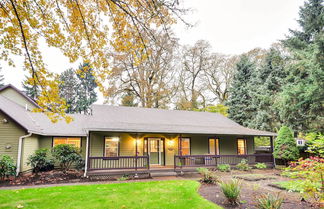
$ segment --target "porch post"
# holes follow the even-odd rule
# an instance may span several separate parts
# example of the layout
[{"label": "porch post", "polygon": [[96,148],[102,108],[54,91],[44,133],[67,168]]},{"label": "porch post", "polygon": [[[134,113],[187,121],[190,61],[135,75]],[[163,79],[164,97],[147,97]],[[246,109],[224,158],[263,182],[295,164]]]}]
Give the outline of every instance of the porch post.
[{"label": "porch post", "polygon": [[[138,155],[138,133],[136,133],[135,146],[135,153],[136,151],[135,156],[135,171],[137,171],[137,161],[138,157],[137,159]],[[135,177],[138,177],[137,174],[138,173],[135,173]]]},{"label": "porch post", "polygon": [[85,166],[84,177],[87,177],[88,165],[89,161],[88,163],[89,159],[89,140],[90,130],[87,134],[86,141],[86,151],[85,162]]},{"label": "porch post", "polygon": [[273,136],[270,136],[270,149],[271,155],[273,162],[274,168],[276,165],[275,159],[273,154],[274,148],[274,143]]}]

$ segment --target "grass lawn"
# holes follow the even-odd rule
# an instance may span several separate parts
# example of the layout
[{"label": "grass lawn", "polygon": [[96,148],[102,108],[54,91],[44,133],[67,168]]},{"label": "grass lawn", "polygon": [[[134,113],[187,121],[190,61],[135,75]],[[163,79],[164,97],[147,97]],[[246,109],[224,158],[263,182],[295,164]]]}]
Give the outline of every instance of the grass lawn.
[{"label": "grass lawn", "polygon": [[143,209],[148,208],[172,208],[187,209],[191,208],[200,209],[219,209],[222,208],[202,198],[197,192],[200,184],[195,181],[184,180],[180,181],[159,181],[107,184],[86,185],[76,186],[67,186],[40,188],[13,190],[0,190],[0,208],[16,208],[20,206],[24,208],[44,208],[48,209],[53,208],[104,208],[139,208]]}]

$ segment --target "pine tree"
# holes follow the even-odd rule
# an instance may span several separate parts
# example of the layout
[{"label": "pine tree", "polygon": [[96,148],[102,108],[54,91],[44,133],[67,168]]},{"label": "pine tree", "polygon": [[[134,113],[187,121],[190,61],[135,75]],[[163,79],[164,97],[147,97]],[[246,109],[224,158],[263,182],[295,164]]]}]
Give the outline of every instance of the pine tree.
[{"label": "pine tree", "polygon": [[281,126],[280,118],[277,110],[274,105],[276,99],[279,92],[281,92],[281,87],[283,86],[286,76],[287,76],[284,68],[285,66],[285,58],[280,51],[272,47],[268,53],[267,53],[263,64],[259,68],[253,75],[253,82],[250,83],[251,87],[249,88],[251,92],[250,93],[252,97],[252,105],[256,110],[255,115],[250,122],[248,126],[253,128],[270,131],[274,131]]},{"label": "pine tree", "polygon": [[299,15],[300,18],[297,20],[301,29],[301,30],[290,30],[291,36],[284,40],[284,44],[290,48],[299,49],[305,48],[309,44],[314,43],[319,37],[322,32],[323,34],[324,22],[324,7],[323,0],[310,0],[305,2],[303,7],[300,8]]},{"label": "pine tree", "polygon": [[32,99],[36,101],[39,96],[39,95],[41,91],[39,86],[34,82],[35,80],[36,79],[32,79],[26,76],[25,75],[25,79],[22,83],[23,88],[26,95]]},{"label": "pine tree", "polygon": [[250,84],[252,78],[252,74],[255,70],[255,66],[253,62],[251,62],[247,56],[243,55],[238,63],[237,62],[236,70],[231,87],[229,91],[229,98],[225,105],[229,107],[228,114],[229,112],[229,117],[238,123],[242,125],[247,126],[250,122],[253,116],[254,111],[251,105]]},{"label": "pine tree", "polygon": [[60,92],[59,91],[60,97],[61,97],[65,99],[67,106],[66,113],[75,113],[77,110],[77,95],[79,84],[79,82],[75,72],[73,69],[69,69],[63,72],[62,72],[59,78],[60,80],[59,88]]},{"label": "pine tree", "polygon": [[76,111],[80,113],[89,114],[90,112],[90,107],[93,103],[97,101],[97,95],[96,91],[97,85],[95,79],[95,78],[92,73],[93,73],[93,70],[90,65],[91,64],[85,63],[81,65],[80,65],[78,70],[77,71],[77,76],[79,80],[79,82],[77,94],[77,104]]},{"label": "pine tree", "polygon": [[288,127],[286,126],[282,126],[279,131],[275,143],[274,152],[273,152],[275,159],[279,159],[283,160],[287,165],[287,162],[293,160],[297,160],[299,156],[299,150],[295,141],[292,130]]}]

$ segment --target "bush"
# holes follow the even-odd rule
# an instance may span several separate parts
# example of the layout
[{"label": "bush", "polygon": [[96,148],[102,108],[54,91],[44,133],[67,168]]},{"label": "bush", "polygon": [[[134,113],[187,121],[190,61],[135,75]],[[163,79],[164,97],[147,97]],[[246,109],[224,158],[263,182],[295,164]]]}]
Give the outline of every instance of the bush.
[{"label": "bush", "polygon": [[262,194],[257,200],[257,207],[260,209],[280,209],[284,199],[278,194],[277,195],[267,194]]},{"label": "bush", "polygon": [[247,171],[251,170],[251,168],[248,164],[248,161],[246,159],[242,159],[241,162],[236,165],[236,168],[243,171]]},{"label": "bush", "polygon": [[221,164],[217,166],[217,169],[221,171],[222,172],[229,172],[231,169],[229,164]]},{"label": "bush", "polygon": [[53,156],[55,160],[59,163],[60,167],[63,171],[64,173],[69,170],[73,164],[79,163],[82,159],[78,149],[72,145],[65,144],[62,144],[55,146],[52,151]]},{"label": "bush", "polygon": [[0,159],[0,179],[3,180],[4,180],[10,176],[14,176],[16,173],[16,167],[13,160],[10,156],[4,155]]},{"label": "bush", "polygon": [[283,126],[279,130],[275,145],[273,154],[275,158],[283,160],[285,163],[285,165],[288,165],[288,161],[295,160],[297,160],[299,156],[299,150],[295,141],[292,130],[288,127],[287,126]]},{"label": "bush", "polygon": [[220,187],[223,193],[227,199],[231,204],[238,204],[241,188],[241,183],[240,181],[236,179],[232,179],[232,180],[228,182],[224,182],[220,183]]},{"label": "bush", "polygon": [[33,168],[33,172],[37,174],[38,172],[42,171],[46,171],[54,169],[54,161],[49,155],[49,150],[44,148],[45,149],[42,149],[36,150],[34,154],[29,156],[28,160],[27,165],[29,165]]},{"label": "bush", "polygon": [[254,166],[258,169],[263,169],[267,168],[266,164],[264,163],[258,163]]},{"label": "bush", "polygon": [[200,180],[201,183],[210,184],[214,184],[218,182],[218,178],[210,171],[206,168],[197,168],[197,171],[203,176]]}]

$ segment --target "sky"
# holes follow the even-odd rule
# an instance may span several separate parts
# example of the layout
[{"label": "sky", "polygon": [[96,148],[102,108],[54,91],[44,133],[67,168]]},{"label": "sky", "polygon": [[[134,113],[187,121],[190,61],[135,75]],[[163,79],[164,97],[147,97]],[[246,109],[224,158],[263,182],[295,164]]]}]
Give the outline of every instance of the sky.
[{"label": "sky", "polygon": [[[191,28],[187,28],[184,24],[180,23],[174,26],[175,33],[181,44],[193,44],[199,40],[207,40],[211,45],[214,52],[229,54],[240,54],[258,47],[265,48],[269,48],[271,44],[285,38],[288,33],[288,28],[296,29],[298,16],[299,7],[303,5],[304,0],[182,0],[182,4],[187,8],[191,8],[192,11],[187,14],[184,18],[195,26]],[[69,68],[76,68],[80,63],[70,63],[68,59],[57,49],[48,47],[43,43],[39,43],[42,50],[45,63],[50,71],[59,73]],[[18,57],[15,60],[16,68],[10,67],[1,60],[2,73],[5,79],[5,83],[11,83],[20,89],[25,73],[23,70],[23,59]],[[100,95],[99,103],[103,101]]]}]

